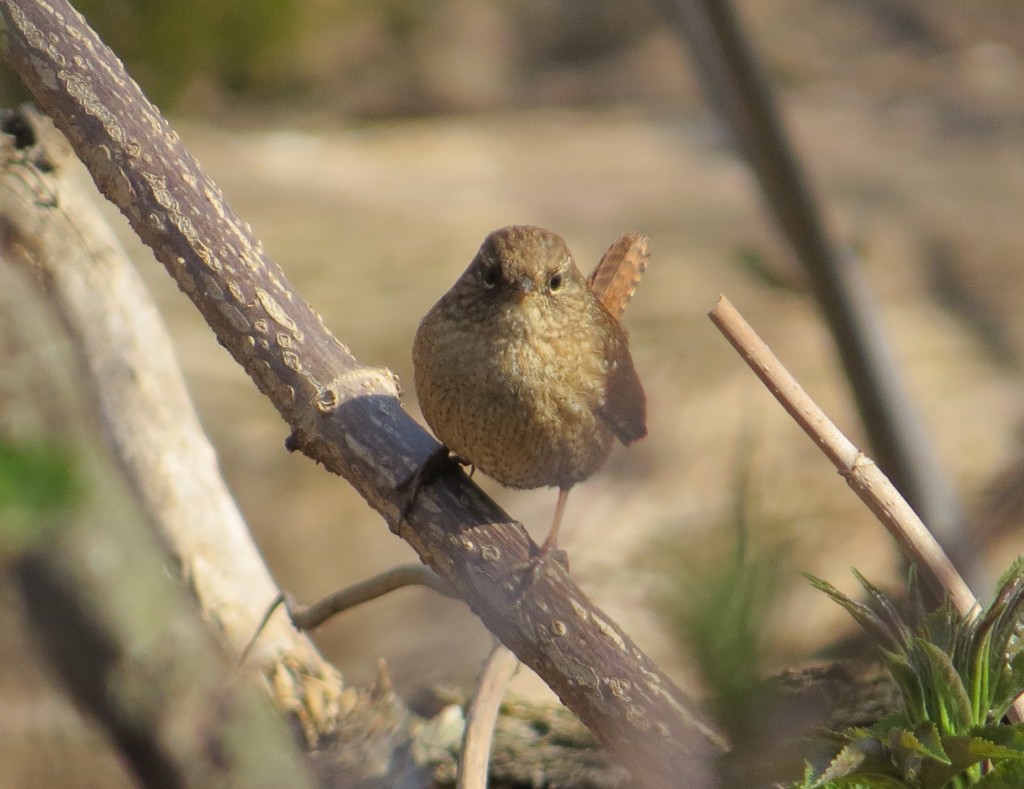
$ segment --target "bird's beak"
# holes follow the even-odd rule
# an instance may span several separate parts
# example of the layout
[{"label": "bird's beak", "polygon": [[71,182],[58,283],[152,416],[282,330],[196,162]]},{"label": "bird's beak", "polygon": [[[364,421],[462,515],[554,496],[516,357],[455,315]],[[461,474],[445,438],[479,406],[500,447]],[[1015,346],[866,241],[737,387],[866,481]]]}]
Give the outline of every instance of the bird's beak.
[{"label": "bird's beak", "polygon": [[514,289],[516,293],[517,301],[521,303],[534,289],[534,284],[531,278],[525,277],[521,277],[514,282]]}]

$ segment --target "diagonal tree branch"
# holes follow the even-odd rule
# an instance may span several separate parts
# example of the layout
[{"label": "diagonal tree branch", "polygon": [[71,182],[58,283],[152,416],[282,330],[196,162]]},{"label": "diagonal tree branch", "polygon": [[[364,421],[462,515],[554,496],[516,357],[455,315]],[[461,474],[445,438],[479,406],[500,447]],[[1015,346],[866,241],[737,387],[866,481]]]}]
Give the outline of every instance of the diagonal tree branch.
[{"label": "diagonal tree branch", "polygon": [[465,599],[493,633],[542,677],[608,748],[643,781],[652,786],[708,786],[714,783],[711,758],[725,747],[721,738],[685,696],[573,582],[557,562],[528,589],[522,589],[515,569],[531,555],[528,535],[461,473],[448,475],[425,489],[408,521],[399,524],[395,489],[438,445],[401,409],[396,381],[390,371],[363,366],[328,330],[310,305],[301,299],[168,125],[78,13],[61,0],[48,3],[0,0],[8,35],[8,58],[43,108],[66,135],[101,190],[123,213],[205,318],[220,340],[292,427],[289,445],[347,479],[429,565]]}]

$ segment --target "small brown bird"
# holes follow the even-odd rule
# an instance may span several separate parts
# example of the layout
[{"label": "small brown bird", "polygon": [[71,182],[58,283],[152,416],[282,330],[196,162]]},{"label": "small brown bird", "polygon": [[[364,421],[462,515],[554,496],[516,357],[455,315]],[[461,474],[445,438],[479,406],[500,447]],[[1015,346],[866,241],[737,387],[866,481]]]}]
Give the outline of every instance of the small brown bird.
[{"label": "small brown bird", "polygon": [[555,547],[569,489],[595,472],[606,460],[615,437],[625,445],[646,436],[646,402],[619,319],[646,264],[646,238],[626,233],[610,248],[588,281],[582,276],[561,236],[536,226],[510,226],[491,232],[464,273],[420,322],[413,348],[416,390],[424,417],[439,440],[454,453],[506,486],[516,488],[559,487],[559,495],[553,523],[536,559],[539,564]]}]

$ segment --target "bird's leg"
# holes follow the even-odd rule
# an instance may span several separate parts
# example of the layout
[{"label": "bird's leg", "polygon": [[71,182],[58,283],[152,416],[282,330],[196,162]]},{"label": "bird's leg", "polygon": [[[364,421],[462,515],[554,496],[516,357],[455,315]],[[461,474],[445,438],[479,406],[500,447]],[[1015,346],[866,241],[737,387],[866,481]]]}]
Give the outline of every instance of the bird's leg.
[{"label": "bird's leg", "polygon": [[548,534],[537,553],[526,562],[516,567],[515,571],[526,571],[520,584],[518,593],[521,597],[533,584],[546,563],[552,554],[556,554],[560,562],[568,568],[565,552],[557,549],[557,538],[570,487],[560,487],[553,521]]},{"label": "bird's leg", "polygon": [[435,449],[413,473],[394,488],[400,502],[399,517],[392,531],[396,533],[401,523],[405,521],[415,502],[421,488],[428,484],[441,474],[463,465],[470,465],[467,461],[455,454],[445,445],[442,444]]},{"label": "bird's leg", "polygon": [[571,487],[560,487],[555,511],[553,521],[548,534],[541,546],[537,554],[533,557],[532,562],[539,566],[547,559],[551,552],[557,548],[557,538],[568,495]]}]

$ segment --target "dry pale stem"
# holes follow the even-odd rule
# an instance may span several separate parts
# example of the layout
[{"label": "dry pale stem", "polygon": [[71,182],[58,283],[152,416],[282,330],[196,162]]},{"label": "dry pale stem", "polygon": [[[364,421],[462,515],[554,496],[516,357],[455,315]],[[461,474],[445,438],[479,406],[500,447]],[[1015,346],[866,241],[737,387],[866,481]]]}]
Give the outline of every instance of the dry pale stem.
[{"label": "dry pale stem", "polygon": [[[905,556],[915,565],[927,583],[946,594],[961,615],[973,615],[981,611],[978,602],[928,529],[884,473],[842,433],[805,391],[727,298],[721,296],[709,316],[755,373],[800,426],[829,458],[851,487],[896,540]],[[1018,721],[1024,716],[1024,705],[1019,698],[1010,712]]]},{"label": "dry pale stem", "polygon": [[805,391],[726,297],[722,295],[709,317],[786,410],[832,462],[851,487],[894,537],[905,555],[918,567],[926,583],[947,594],[959,612],[968,615],[978,610],[977,600],[918,516],[879,468],[847,438]]},{"label": "dry pale stem", "polygon": [[501,702],[508,684],[519,664],[517,657],[504,645],[497,643],[485,662],[475,693],[466,711],[466,725],[458,768],[458,789],[485,789],[487,785],[488,767],[492,742]]}]

